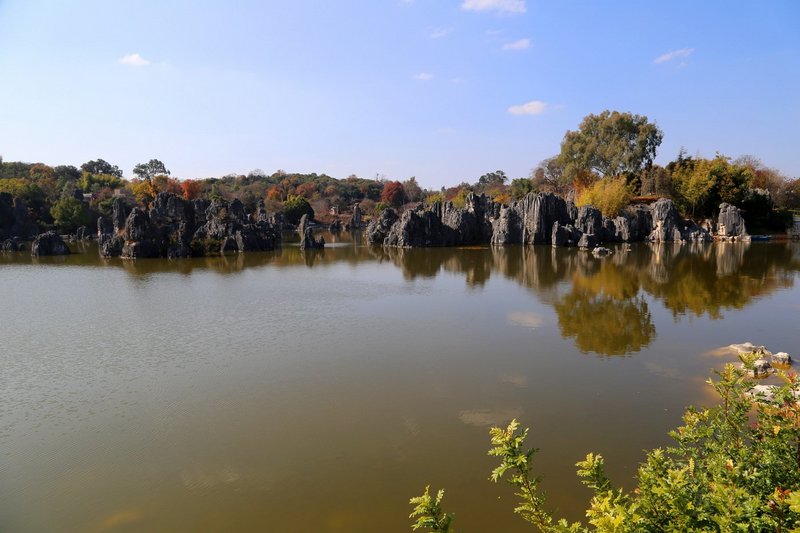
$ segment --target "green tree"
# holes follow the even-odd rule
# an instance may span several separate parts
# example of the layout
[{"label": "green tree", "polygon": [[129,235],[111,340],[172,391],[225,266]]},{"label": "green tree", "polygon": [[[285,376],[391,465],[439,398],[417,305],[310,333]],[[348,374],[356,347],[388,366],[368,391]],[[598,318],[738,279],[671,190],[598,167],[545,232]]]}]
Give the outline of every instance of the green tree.
[{"label": "green tree", "polygon": [[420,202],[423,198],[423,192],[414,176],[405,181],[402,184],[406,197],[409,202]]},{"label": "green tree", "polygon": [[533,182],[527,178],[517,178],[512,180],[510,187],[510,191],[512,199],[517,200],[521,199],[530,192],[534,190]]},{"label": "green tree", "polygon": [[796,178],[792,180],[788,180],[782,187],[781,192],[782,203],[787,209],[800,210],[800,178]]},{"label": "green tree", "polygon": [[558,156],[554,156],[541,161],[531,173],[531,179],[534,189],[541,192],[562,192],[563,187],[567,184],[567,180],[564,174],[564,167],[561,160]]},{"label": "green tree", "polygon": [[481,176],[480,177],[474,187],[476,192],[479,193],[487,191],[491,189],[504,186],[508,179],[504,171],[500,170],[495,170],[497,171],[487,173]]},{"label": "green tree", "polygon": [[116,189],[122,185],[122,179],[115,175],[111,174],[94,174],[84,171],[78,183],[81,189],[88,192],[94,192],[104,188]]},{"label": "green tree", "polygon": [[133,169],[133,173],[140,179],[146,181],[152,181],[157,175],[170,175],[170,172],[160,160],[152,159],[149,162],[137,164]]},{"label": "green tree", "polygon": [[81,171],[91,174],[101,174],[113,176],[118,178],[122,178],[123,174],[119,167],[111,164],[102,159],[88,161],[81,166]]},{"label": "green tree", "polygon": [[755,178],[753,171],[745,165],[732,164],[727,157],[718,154],[714,159],[695,159],[679,157],[678,161],[671,163],[667,166],[671,173],[673,187],[678,195],[678,199],[684,210],[692,216],[708,216],[714,213],[720,203],[725,202],[740,206],[746,197],[751,184]]},{"label": "green tree", "polygon": [[663,137],[663,132],[645,116],[606,110],[597,115],[591,114],[584,118],[577,131],[568,131],[564,136],[559,157],[567,178],[571,181],[582,172],[592,172],[602,177],[634,174],[651,165]]},{"label": "green tree", "polygon": [[89,213],[86,204],[74,197],[66,196],[57,201],[52,207],[50,211],[56,225],[62,231],[68,233],[72,233],[76,231],[78,227],[89,224]]},{"label": "green tree", "polygon": [[305,198],[298,196],[291,195],[282,203],[284,219],[293,224],[298,224],[303,215],[306,213],[311,220],[315,215],[314,210]]}]

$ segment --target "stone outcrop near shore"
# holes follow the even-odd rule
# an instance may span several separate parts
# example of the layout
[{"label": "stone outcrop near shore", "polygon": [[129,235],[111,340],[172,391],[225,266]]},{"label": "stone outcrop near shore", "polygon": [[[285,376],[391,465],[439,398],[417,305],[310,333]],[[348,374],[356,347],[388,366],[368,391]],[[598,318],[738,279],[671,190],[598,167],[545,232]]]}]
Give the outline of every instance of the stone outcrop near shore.
[{"label": "stone outcrop near shore", "polygon": [[111,219],[98,218],[98,241],[100,254],[106,257],[141,258],[164,257],[174,258],[211,255],[232,252],[259,251],[272,250],[280,241],[280,221],[268,215],[262,201],[258,205],[254,213],[246,213],[244,206],[238,199],[231,202],[221,200],[186,200],[172,193],[159,193],[148,209],[137,207],[129,209],[120,198],[114,201]]},{"label": "stone outcrop near shore", "polygon": [[[403,247],[449,246],[477,244],[551,244],[557,246],[576,246],[591,248],[601,243],[617,243],[643,241],[658,242],[700,242],[711,241],[713,237],[708,229],[680,218],[677,209],[671,200],[662,198],[649,206],[629,206],[621,215],[614,218],[604,217],[599,210],[591,206],[576,207],[573,203],[551,193],[531,193],[507,206],[495,202],[483,195],[468,194],[463,208],[455,207],[451,202],[435,203],[429,206],[418,206],[399,215],[392,209],[386,209],[367,226],[366,239],[369,244]],[[743,218],[736,207],[723,204],[728,231],[740,236],[745,235]]]},{"label": "stone outcrop near shore", "polygon": [[732,240],[744,238],[748,236],[744,220],[739,209],[731,204],[725,203],[720,204],[720,211],[718,216],[717,227],[718,237],[725,239]]},{"label": "stone outcrop near shore", "polygon": [[50,231],[37,236],[34,240],[31,246],[31,256],[44,256],[69,255],[71,252],[68,246],[59,235],[52,231]]},{"label": "stone outcrop near shore", "polygon": [[301,250],[318,249],[322,249],[325,245],[325,241],[323,237],[319,237],[319,239],[315,239],[313,235],[313,230],[310,225],[307,214],[303,214],[298,226],[298,232],[301,236],[300,245]]}]

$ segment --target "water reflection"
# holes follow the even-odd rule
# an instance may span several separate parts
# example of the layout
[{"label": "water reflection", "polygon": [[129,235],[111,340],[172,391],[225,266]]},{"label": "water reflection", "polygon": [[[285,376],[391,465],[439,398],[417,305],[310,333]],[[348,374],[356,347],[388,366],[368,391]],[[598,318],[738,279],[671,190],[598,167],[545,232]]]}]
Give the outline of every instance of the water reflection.
[{"label": "water reflection", "polygon": [[[553,308],[562,337],[573,339],[580,351],[608,355],[626,355],[642,350],[656,339],[656,329],[651,312],[652,305],[662,305],[677,321],[683,316],[722,319],[725,310],[741,309],[756,299],[793,285],[795,275],[800,269],[800,245],[792,243],[643,244],[617,247],[613,256],[599,259],[579,250],[536,246],[406,249],[362,246],[358,235],[325,233],[329,246],[322,250],[301,250],[291,238],[277,251],[180,260],[161,259],[132,261],[98,258],[94,244],[73,245],[75,256],[31,259],[26,253],[0,253],[0,265],[33,262],[40,265],[63,266],[104,266],[122,268],[136,279],[167,272],[189,275],[198,270],[228,275],[269,266],[275,268],[323,268],[337,264],[388,263],[400,270],[405,280],[432,279],[444,272],[463,276],[469,290],[483,290],[493,275],[512,280],[533,293],[539,301]],[[542,316],[525,316],[516,310],[506,310],[507,322],[534,329],[541,324]]]},{"label": "water reflection", "polygon": [[732,359],[701,356],[713,347],[747,340],[792,351],[800,288],[790,288],[800,269],[800,244],[619,247],[602,261],[577,250],[530,247],[418,250],[386,250],[360,245],[345,233],[319,253],[302,252],[294,241],[273,252],[184,260],[100,260],[93,245],[69,257],[32,260],[29,254],[0,254],[0,285],[6,305],[0,315],[4,340],[0,355],[0,531],[92,531],[108,528],[155,531],[244,530],[298,531],[297,515],[308,531],[364,531],[379,522],[388,533],[407,531],[408,497],[429,481],[454,488],[453,510],[477,531],[516,531],[520,526],[496,488],[487,483],[486,427],[517,417],[533,428],[531,443],[543,450],[539,466],[553,505],[580,519],[587,499],[572,466],[590,450],[605,454],[612,477],[626,483],[646,449],[667,444],[666,431],[677,424],[685,404],[712,401],[704,395],[709,368]]}]

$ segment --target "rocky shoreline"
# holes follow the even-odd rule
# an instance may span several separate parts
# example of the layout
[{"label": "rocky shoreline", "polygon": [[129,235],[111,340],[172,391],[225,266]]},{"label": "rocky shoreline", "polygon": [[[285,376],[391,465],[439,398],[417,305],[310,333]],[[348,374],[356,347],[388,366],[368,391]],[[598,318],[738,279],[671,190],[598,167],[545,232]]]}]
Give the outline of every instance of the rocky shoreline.
[{"label": "rocky shoreline", "polygon": [[464,208],[455,207],[451,202],[435,203],[429,206],[419,206],[400,215],[391,208],[385,210],[369,224],[366,230],[366,240],[369,244],[404,247],[450,246],[481,244],[505,245],[510,244],[551,244],[555,246],[573,246],[591,249],[602,243],[657,242],[708,242],[715,238],[729,240],[744,240],[749,238],[740,210],[730,204],[722,204],[717,221],[706,220],[702,225],[681,219],[673,202],[668,199],[659,199],[650,206],[642,205],[630,206],[619,216],[612,218],[603,216],[599,210],[591,206],[576,207],[574,203],[551,193],[531,193],[508,206],[494,202],[486,196],[470,194],[466,198]]},{"label": "rocky shoreline", "polygon": [[[672,200],[662,198],[649,205],[632,205],[615,218],[606,217],[594,206],[580,206],[551,193],[531,193],[519,200],[503,206],[484,195],[469,194],[462,209],[448,202],[419,205],[400,214],[392,208],[385,209],[366,226],[365,237],[367,244],[407,248],[476,245],[547,244],[594,250],[600,254],[606,250],[600,244],[640,242],[706,242],[714,240],[749,240],[741,210],[731,204],[721,204],[717,220],[706,220],[701,224],[681,219]],[[165,257],[172,258],[194,257],[238,252],[274,250],[281,242],[281,232],[285,225],[280,215],[269,215],[262,200],[250,214],[240,200],[187,200],[172,193],[159,193],[148,208],[130,207],[120,198],[114,199],[111,217],[97,219],[97,237],[100,255],[104,257],[143,258]],[[37,236],[38,230],[29,220],[24,202],[3,193],[0,197],[0,251],[21,251],[26,249],[26,240],[33,239],[30,249],[33,256],[69,254],[69,249],[62,237],[51,231]],[[298,229],[303,249],[324,248],[324,238],[315,239],[307,216],[303,216]],[[344,229],[353,230],[362,227],[360,207],[356,204],[352,221]],[[92,231],[82,226],[74,237],[78,241],[92,238]]]},{"label": "rocky shoreline", "polygon": [[281,219],[268,214],[261,200],[254,213],[247,213],[241,201],[237,200],[230,202],[222,200],[186,200],[172,193],[159,193],[148,210],[136,206],[129,211],[124,203],[118,199],[114,201],[111,219],[99,218],[97,225],[97,235],[100,254],[105,257],[140,258],[164,257],[175,258],[210,255],[232,252],[273,250],[280,241]]}]

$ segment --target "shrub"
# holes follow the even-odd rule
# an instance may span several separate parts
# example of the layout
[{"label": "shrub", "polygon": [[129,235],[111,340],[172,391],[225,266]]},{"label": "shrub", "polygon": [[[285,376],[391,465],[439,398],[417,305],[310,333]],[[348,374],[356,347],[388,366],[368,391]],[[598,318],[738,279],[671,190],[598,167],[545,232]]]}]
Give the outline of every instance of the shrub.
[{"label": "shrub", "polygon": [[424,204],[431,205],[437,202],[442,203],[445,201],[444,195],[441,193],[433,193],[425,197]]},{"label": "shrub", "polygon": [[292,224],[298,224],[304,214],[308,215],[309,219],[313,219],[315,214],[314,211],[307,200],[303,197],[290,195],[283,203],[283,214],[285,219]]},{"label": "shrub", "polygon": [[[490,431],[492,447],[488,453],[499,458],[501,463],[491,474],[491,481],[505,480],[515,488],[520,503],[513,511],[545,533],[662,531],[797,531],[800,521],[800,379],[792,374],[778,373],[785,384],[769,393],[756,392],[754,380],[741,368],[728,364],[718,375],[717,381],[708,380],[721,400],[715,407],[700,409],[689,407],[683,417],[684,424],[670,433],[676,445],[650,451],[638,471],[638,487],[630,492],[614,487],[606,475],[602,456],[591,454],[577,464],[579,477],[594,493],[586,514],[589,525],[557,520],[544,508],[545,500],[539,489],[540,479],[531,473],[536,449],[525,449],[524,442],[529,430],[520,431],[516,419],[505,428],[494,427]],[[452,518],[441,509],[442,492],[432,501],[426,488],[425,495],[413,499],[415,527],[430,527],[432,531],[450,531]],[[741,356],[745,366],[751,368],[757,355]]]},{"label": "shrub", "polygon": [[50,211],[56,225],[61,230],[67,233],[72,233],[76,231],[78,227],[89,224],[90,219],[87,207],[83,202],[72,197],[64,197],[54,204]]},{"label": "shrub", "polygon": [[605,217],[616,217],[622,209],[630,202],[631,196],[630,190],[624,178],[608,178],[599,180],[584,190],[578,198],[577,205],[591,205],[597,207]]},{"label": "shrub", "polygon": [[451,200],[454,207],[460,208],[464,208],[466,204],[466,198],[472,191],[466,188],[461,188],[457,193]]}]

